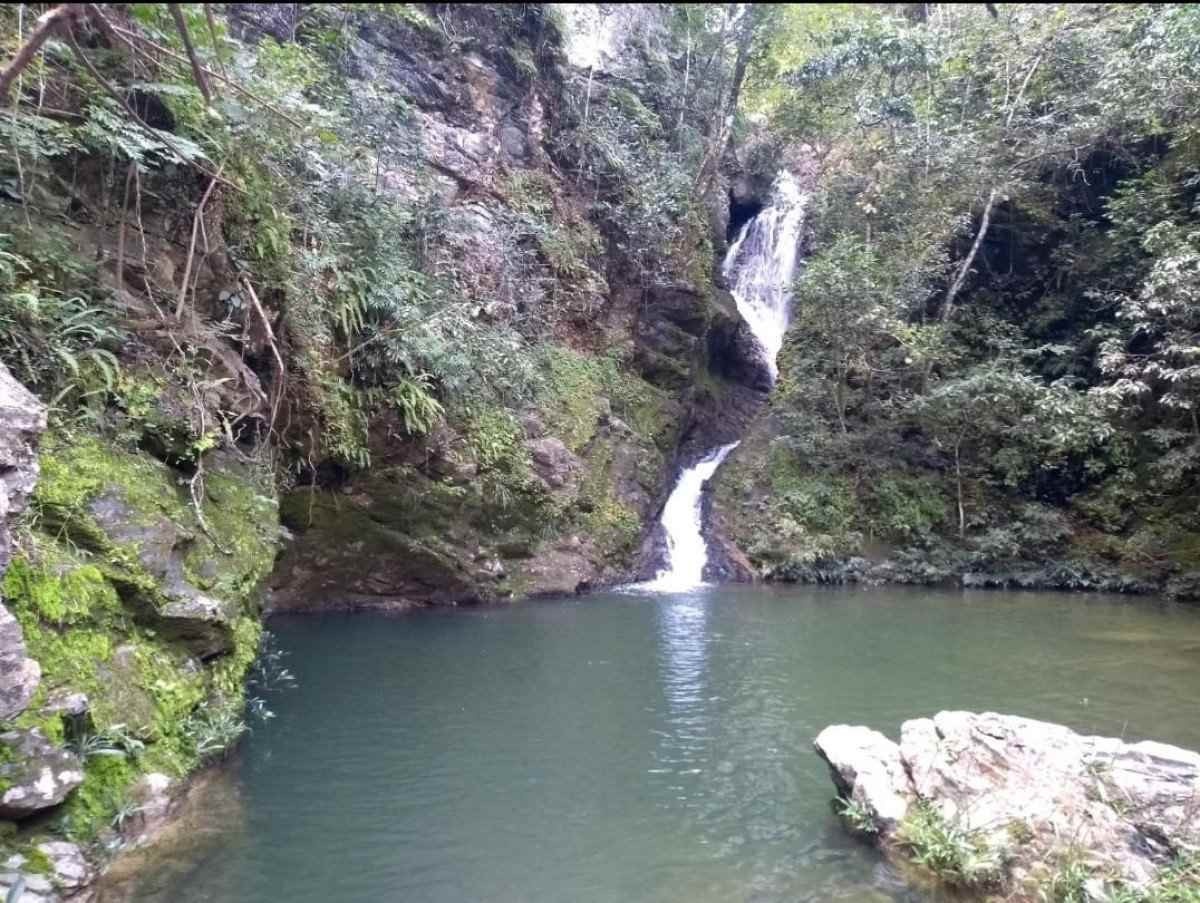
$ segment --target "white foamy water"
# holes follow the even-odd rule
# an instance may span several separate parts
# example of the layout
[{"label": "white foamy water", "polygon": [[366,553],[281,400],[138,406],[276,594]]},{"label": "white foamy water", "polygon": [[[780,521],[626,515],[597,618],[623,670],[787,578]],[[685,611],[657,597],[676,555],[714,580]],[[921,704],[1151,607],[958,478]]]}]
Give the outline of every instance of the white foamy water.
[{"label": "white foamy water", "polygon": [[702,533],[702,493],[704,485],[713,475],[729,453],[737,446],[737,442],[718,448],[696,464],[682,472],[662,512],[661,520],[666,536],[666,565],[652,581],[643,584],[639,587],[652,591],[671,592],[684,591],[703,584],[703,573],[707,560],[707,545]]},{"label": "white foamy water", "polygon": [[785,172],[775,182],[771,203],[745,224],[725,257],[722,272],[729,283],[739,311],[762,348],[773,379],[777,376],[776,360],[789,322],[791,292],[808,198],[790,173]]},{"label": "white foamy water", "polygon": [[[744,225],[725,258],[722,271],[728,281],[739,310],[762,349],[773,381],[777,375],[776,361],[788,324],[792,281],[795,270],[807,199],[792,174],[783,172],[776,181],[770,204]],[[704,486],[738,442],[718,448],[681,473],[660,518],[666,535],[665,567],[653,579],[637,588],[665,592],[685,591],[703,585],[703,574],[708,558],[707,544],[703,536],[702,497]]]}]

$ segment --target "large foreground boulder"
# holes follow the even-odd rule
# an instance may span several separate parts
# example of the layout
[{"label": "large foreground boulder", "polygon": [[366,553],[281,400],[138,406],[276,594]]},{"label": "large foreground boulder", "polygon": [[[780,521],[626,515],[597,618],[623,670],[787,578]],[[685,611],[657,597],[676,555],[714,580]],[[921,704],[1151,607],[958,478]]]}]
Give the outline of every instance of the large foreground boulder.
[{"label": "large foreground boulder", "polygon": [[1012,900],[1039,899],[1070,876],[1090,898],[1103,899],[1117,888],[1148,888],[1200,848],[1200,754],[1158,742],[1127,743],[1118,739],[1080,735],[1063,726],[1013,716],[949,711],[903,723],[899,745],[867,727],[829,726],[818,735],[814,747],[829,765],[850,822],[878,838],[889,853],[899,859],[921,858],[922,831],[959,839],[970,856],[993,864],[986,881],[1002,888]]}]

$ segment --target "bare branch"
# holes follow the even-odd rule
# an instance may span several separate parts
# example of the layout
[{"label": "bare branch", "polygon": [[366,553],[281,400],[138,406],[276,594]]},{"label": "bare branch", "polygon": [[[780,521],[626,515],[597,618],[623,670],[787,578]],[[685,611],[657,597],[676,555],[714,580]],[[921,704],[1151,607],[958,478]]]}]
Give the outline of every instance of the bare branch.
[{"label": "bare branch", "polygon": [[203,3],[202,5],[205,15],[214,56],[223,76],[225,73],[225,66],[221,53],[215,20],[210,3]]},{"label": "bare branch", "polygon": [[212,97],[211,92],[204,74],[204,70],[198,59],[193,45],[179,3],[168,3],[168,7],[187,54],[193,73],[194,79],[207,105],[211,105]]},{"label": "bare branch", "polygon": [[14,80],[28,65],[46,40],[61,26],[79,15],[80,8],[78,4],[64,4],[50,10],[38,18],[28,40],[20,48],[10,63],[0,73],[0,99],[5,98]]},{"label": "bare branch", "polygon": [[272,326],[248,277],[243,276],[242,280],[253,306],[263,325],[267,339],[279,370],[280,381],[272,405],[270,429],[274,430],[277,417],[279,401],[281,400],[286,383],[286,370]]},{"label": "bare branch", "polygon": [[75,55],[101,87],[121,106],[128,116],[154,138],[164,143],[178,158],[182,162],[188,163],[203,173],[240,192],[240,187],[220,177],[219,172],[215,174],[188,157],[160,130],[155,129],[146,123],[133,109],[125,98],[116,89],[95,67],[80,48],[71,30],[68,26],[63,31]]},{"label": "bare branch", "polygon": [[203,195],[194,216],[190,243],[180,292],[177,302],[175,313],[176,321],[182,318],[191,272],[199,229],[199,223],[203,216],[206,205],[216,185],[220,179],[220,170],[217,171]]}]

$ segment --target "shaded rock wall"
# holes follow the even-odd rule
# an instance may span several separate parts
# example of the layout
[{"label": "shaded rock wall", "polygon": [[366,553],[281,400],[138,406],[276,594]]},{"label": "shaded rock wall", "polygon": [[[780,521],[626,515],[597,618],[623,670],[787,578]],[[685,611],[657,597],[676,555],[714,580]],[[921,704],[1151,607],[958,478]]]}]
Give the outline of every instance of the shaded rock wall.
[{"label": "shaded rock wall", "polygon": [[[504,45],[492,9],[476,7],[454,12],[450,28],[466,50],[452,55],[438,38],[399,18],[361,28],[347,57],[346,76],[393,92],[415,108],[413,152],[381,176],[390,192],[434,192],[446,207],[445,228],[431,238],[430,260],[467,298],[478,298],[482,317],[510,322],[551,307],[563,313],[549,344],[547,382],[533,405],[470,418],[452,414],[432,435],[416,440],[383,422],[372,425],[370,471],[344,479],[315,478],[283,499],[283,521],[293,536],[272,580],[271,605],[279,611],[474,603],[585,589],[626,580],[652,558],[658,513],[679,467],[723,436],[734,436],[759,403],[767,379],[730,297],[713,286],[709,272],[678,272],[666,282],[641,279],[620,247],[625,236],[609,234],[590,211],[596,188],[560,165],[556,140],[572,49],[569,21],[565,37],[544,20]],[[654,31],[626,26],[659,13],[647,10],[604,17],[614,30],[593,90],[635,89],[652,64],[669,65]],[[532,253],[514,227],[533,208],[575,248],[588,248],[569,268],[555,264],[555,253]],[[286,12],[239,6],[234,14],[247,33],[287,33]],[[503,446],[502,464],[489,448]]]}]

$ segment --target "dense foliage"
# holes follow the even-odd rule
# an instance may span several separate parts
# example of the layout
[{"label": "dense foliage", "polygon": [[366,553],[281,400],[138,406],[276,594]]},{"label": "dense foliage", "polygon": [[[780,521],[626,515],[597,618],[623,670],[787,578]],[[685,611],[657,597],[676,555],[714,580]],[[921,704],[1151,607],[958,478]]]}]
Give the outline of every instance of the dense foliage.
[{"label": "dense foliage", "polygon": [[[748,77],[747,104],[781,134],[811,143],[821,158],[822,174],[812,210],[816,250],[796,285],[794,325],[785,350],[776,413],[783,430],[772,455],[782,474],[797,466],[821,474],[827,485],[848,485],[847,518],[835,527],[804,519],[760,550],[778,561],[860,549],[867,539],[929,545],[933,534],[965,542],[941,560],[953,569],[1010,570],[1051,555],[1077,558],[1098,571],[1114,563],[1148,574],[1183,574],[1195,567],[1200,526],[1194,507],[1178,500],[1196,488],[1200,429],[1197,425],[1197,236],[1196,76],[1200,70],[1200,16],[1192,5],[998,5],[789,8]],[[897,480],[937,494],[936,516],[914,503],[896,523]]]}]

